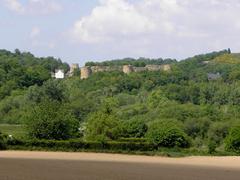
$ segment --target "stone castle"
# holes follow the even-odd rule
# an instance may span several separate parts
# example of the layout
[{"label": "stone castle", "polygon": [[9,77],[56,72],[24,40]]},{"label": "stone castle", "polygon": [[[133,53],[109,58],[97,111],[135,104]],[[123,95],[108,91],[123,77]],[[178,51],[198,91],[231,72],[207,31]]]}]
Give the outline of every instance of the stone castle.
[{"label": "stone castle", "polygon": [[86,66],[81,68],[80,69],[78,64],[72,64],[70,67],[70,71],[65,74],[64,72],[65,71],[61,69],[51,73],[53,78],[62,79],[63,79],[66,77],[71,77],[74,75],[74,71],[76,70],[80,70],[81,75],[81,79],[85,79],[89,78],[92,74],[99,72],[107,72],[118,71],[122,72],[126,74],[129,74],[133,72],[153,71],[169,71],[171,70],[171,66],[170,64],[160,65],[147,65],[144,67],[136,67],[131,65],[117,66]]},{"label": "stone castle", "polygon": [[131,65],[117,66],[86,66],[81,68],[81,79],[86,79],[90,77],[93,73],[102,72],[119,71],[120,71],[126,74],[129,74],[133,72],[151,71],[170,71],[171,69],[171,65],[167,64],[163,65],[147,65],[144,67],[136,67]]}]

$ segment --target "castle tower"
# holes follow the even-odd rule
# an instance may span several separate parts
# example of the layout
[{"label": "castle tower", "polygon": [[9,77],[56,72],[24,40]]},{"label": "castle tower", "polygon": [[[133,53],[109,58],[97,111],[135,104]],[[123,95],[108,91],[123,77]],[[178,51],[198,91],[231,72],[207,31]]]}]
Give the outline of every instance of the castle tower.
[{"label": "castle tower", "polygon": [[123,67],[123,71],[125,74],[129,74],[135,71],[134,70],[134,69],[132,65],[124,65]]},{"label": "castle tower", "polygon": [[79,64],[71,64],[69,74],[69,76],[73,76],[74,72],[74,71],[79,69]]},{"label": "castle tower", "polygon": [[92,71],[90,67],[82,67],[81,70],[81,79],[85,79],[89,78],[92,73]]},{"label": "castle tower", "polygon": [[166,65],[162,65],[163,72],[164,71],[170,71],[171,69],[171,65],[167,64]]}]

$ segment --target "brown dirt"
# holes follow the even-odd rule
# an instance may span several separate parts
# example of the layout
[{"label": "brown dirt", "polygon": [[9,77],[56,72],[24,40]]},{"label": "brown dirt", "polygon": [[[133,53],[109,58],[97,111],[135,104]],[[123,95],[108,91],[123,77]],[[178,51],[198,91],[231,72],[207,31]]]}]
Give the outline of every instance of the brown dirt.
[{"label": "brown dirt", "polygon": [[133,179],[145,179],[150,180],[155,179],[162,180],[196,180],[216,180],[237,180],[240,176],[240,157],[198,157],[176,158],[170,158],[156,157],[123,155],[111,154],[89,153],[78,153],[46,152],[32,152],[10,151],[0,152],[0,180],[79,180],[77,179],[85,180],[96,179],[103,180],[114,179],[118,180]]}]

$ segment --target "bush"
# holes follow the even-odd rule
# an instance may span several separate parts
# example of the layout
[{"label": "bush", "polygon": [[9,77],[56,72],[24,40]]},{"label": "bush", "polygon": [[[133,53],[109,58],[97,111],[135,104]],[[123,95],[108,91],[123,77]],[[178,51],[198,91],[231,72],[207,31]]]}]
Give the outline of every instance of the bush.
[{"label": "bush", "polygon": [[205,118],[200,118],[202,119],[189,119],[184,123],[185,127],[185,131],[187,134],[189,136],[193,138],[199,137],[203,139],[205,138],[209,128],[211,121]]},{"label": "bush", "polygon": [[67,87],[65,86],[64,85],[62,81],[54,80],[50,79],[52,80],[45,81],[41,87],[35,85],[30,88],[29,89],[26,95],[27,99],[33,102],[39,103],[45,99],[48,99],[54,101],[63,102],[68,101],[69,96]]},{"label": "bush", "polygon": [[6,144],[4,135],[0,132],[0,150],[2,150],[6,149]]},{"label": "bush", "polygon": [[103,142],[107,140],[115,140],[119,138],[121,133],[120,123],[118,119],[113,115],[105,112],[100,111],[90,115],[87,120],[85,138],[90,141],[99,141]]},{"label": "bush", "polygon": [[9,146],[27,149],[31,149],[42,148],[48,150],[64,150],[71,151],[90,150],[103,151],[107,150],[112,151],[152,151],[157,149],[157,147],[153,144],[152,144],[145,142],[122,142],[110,141],[102,143],[102,142],[91,141],[71,140],[63,141],[43,140],[31,140],[25,141],[19,140],[16,140],[12,141],[8,141]]},{"label": "bush", "polygon": [[75,118],[65,105],[63,105],[60,103],[55,101],[49,102],[50,101],[45,101],[45,102],[33,108],[28,117],[27,127],[28,127],[29,134],[31,138],[43,139],[56,140],[64,140],[72,138],[77,136],[79,125],[78,121]]},{"label": "bush", "polygon": [[208,153],[210,154],[214,154],[212,153],[216,152],[217,145],[216,142],[210,140],[208,143]]},{"label": "bush", "polygon": [[156,108],[158,106],[162,106],[166,105],[168,101],[169,101],[167,97],[166,98],[162,90],[158,89],[154,91],[149,95],[149,96],[147,100],[147,102],[149,106],[149,107],[154,108]]},{"label": "bush", "polygon": [[182,129],[178,126],[176,122],[174,121],[164,120],[166,121],[159,121],[155,122],[150,125],[147,133],[146,136],[149,142],[154,144],[158,146],[169,147],[189,147],[190,143],[189,139]]},{"label": "bush", "polygon": [[230,131],[228,135],[225,140],[225,145],[226,145],[225,147],[227,151],[231,151],[238,152],[239,154],[240,150],[240,125],[236,125],[238,126],[233,127]]},{"label": "bush", "polygon": [[138,143],[143,142],[147,142],[147,139],[145,138],[120,138],[119,137],[118,142],[130,142],[128,143],[135,142],[140,142]]},{"label": "bush", "polygon": [[135,118],[136,119],[132,119],[128,121],[125,121],[123,124],[123,132],[122,136],[128,138],[140,138],[145,136],[145,132],[146,133],[148,128],[145,122],[141,119]]},{"label": "bush", "polygon": [[230,123],[228,122],[217,122],[213,124],[212,124],[209,129],[208,134],[208,139],[213,142],[215,142],[216,145],[220,145],[226,137],[228,135],[228,131],[230,126]]}]

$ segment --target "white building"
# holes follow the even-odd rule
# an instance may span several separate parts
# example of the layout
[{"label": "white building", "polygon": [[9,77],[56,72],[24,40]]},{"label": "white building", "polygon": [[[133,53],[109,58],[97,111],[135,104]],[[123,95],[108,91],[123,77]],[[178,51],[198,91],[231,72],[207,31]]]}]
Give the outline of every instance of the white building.
[{"label": "white building", "polygon": [[53,77],[57,79],[64,79],[65,75],[64,77],[64,70],[62,69],[59,69],[55,70],[55,74],[54,72],[52,76]]}]

